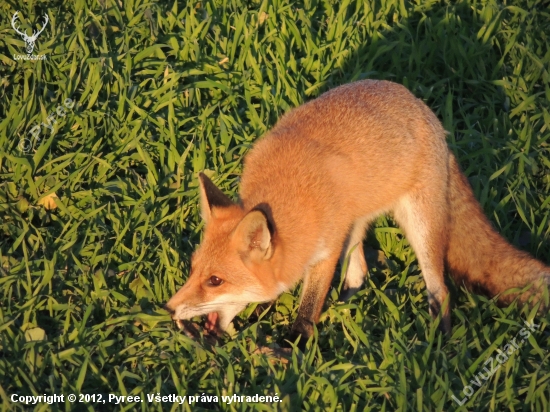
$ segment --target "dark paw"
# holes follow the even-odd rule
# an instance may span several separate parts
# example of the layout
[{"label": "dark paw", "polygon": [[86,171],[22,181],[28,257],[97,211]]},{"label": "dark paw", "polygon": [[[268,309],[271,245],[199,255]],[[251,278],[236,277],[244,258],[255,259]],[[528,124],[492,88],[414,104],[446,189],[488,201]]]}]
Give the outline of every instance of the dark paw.
[{"label": "dark paw", "polygon": [[451,336],[452,328],[451,323],[450,314],[447,313],[446,315],[443,315],[441,321],[439,325],[439,329],[449,337]]},{"label": "dark paw", "polygon": [[439,324],[439,330],[449,336],[451,335],[452,328],[451,324],[450,311],[448,307],[445,310],[445,312],[441,313],[441,306],[436,300],[430,300],[429,305],[429,312],[433,319],[435,319],[441,314],[441,320]]},{"label": "dark paw", "polygon": [[314,331],[314,327],[312,322],[305,320],[297,320],[293,326],[291,331],[289,341],[292,343],[294,343],[299,339],[297,346],[303,352],[305,351],[307,342],[309,338],[313,335]]},{"label": "dark paw", "polygon": [[305,352],[306,348],[306,345],[308,338],[301,335],[295,335],[291,333],[291,334],[288,339],[289,340],[285,340],[282,346],[285,348],[292,348],[295,343],[296,345],[300,351]]},{"label": "dark paw", "polygon": [[342,289],[338,299],[340,302],[344,302],[351,298],[354,295],[360,290],[360,287],[352,287],[346,288],[345,285]]}]

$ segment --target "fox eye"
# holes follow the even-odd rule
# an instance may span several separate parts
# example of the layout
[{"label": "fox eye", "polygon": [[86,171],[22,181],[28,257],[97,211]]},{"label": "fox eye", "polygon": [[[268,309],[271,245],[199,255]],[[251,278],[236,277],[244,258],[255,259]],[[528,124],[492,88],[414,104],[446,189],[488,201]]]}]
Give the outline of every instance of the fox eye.
[{"label": "fox eye", "polygon": [[218,286],[221,285],[224,281],[220,278],[216,276],[211,276],[210,279],[210,284],[214,286]]}]

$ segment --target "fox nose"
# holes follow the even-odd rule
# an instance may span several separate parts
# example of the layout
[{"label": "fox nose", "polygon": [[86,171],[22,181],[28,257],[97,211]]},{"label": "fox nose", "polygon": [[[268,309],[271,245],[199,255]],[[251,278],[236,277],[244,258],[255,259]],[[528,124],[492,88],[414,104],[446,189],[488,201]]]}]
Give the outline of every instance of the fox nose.
[{"label": "fox nose", "polygon": [[171,316],[173,316],[175,312],[175,310],[174,310],[167,305],[169,304],[165,304],[163,307],[165,310],[169,312]]}]

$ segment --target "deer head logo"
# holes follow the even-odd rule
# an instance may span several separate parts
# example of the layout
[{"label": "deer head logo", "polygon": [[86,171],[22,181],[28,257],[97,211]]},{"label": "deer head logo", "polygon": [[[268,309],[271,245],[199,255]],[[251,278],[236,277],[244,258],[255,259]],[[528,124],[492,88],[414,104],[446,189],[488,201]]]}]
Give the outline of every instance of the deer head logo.
[{"label": "deer head logo", "polygon": [[36,41],[38,37],[45,28],[49,20],[47,13],[44,16],[45,21],[42,27],[39,31],[33,31],[33,35],[29,36],[24,32],[20,31],[16,26],[16,22],[18,18],[19,11],[16,11],[11,21],[12,26],[17,33],[21,35],[26,44],[26,50],[28,54],[32,53],[35,45],[35,41]]}]

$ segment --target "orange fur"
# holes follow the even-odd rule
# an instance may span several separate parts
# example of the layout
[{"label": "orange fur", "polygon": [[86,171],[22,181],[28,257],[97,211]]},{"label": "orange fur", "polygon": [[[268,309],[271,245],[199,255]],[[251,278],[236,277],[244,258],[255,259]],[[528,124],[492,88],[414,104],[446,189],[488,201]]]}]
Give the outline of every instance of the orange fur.
[{"label": "orange fur", "polygon": [[[550,283],[550,268],[523,251],[518,250],[497,233],[484,214],[471,189],[465,177],[461,172],[454,155],[450,154],[451,177],[449,186],[450,190],[451,216],[449,227],[450,239],[446,256],[446,267],[456,281],[464,284],[471,290],[482,293],[491,297],[513,288],[521,288],[533,282],[533,289],[520,296],[520,300],[524,301],[531,296],[540,294],[542,285]],[[499,303],[507,304],[517,297],[518,293],[508,293],[499,297]]]},{"label": "orange fur", "polygon": [[[338,87],[286,114],[266,136],[257,142],[246,158],[241,187],[241,202],[235,205],[201,174],[201,206],[206,225],[203,243],[194,255],[189,281],[166,303],[175,320],[215,312],[219,315],[217,328],[222,331],[248,302],[271,300],[303,279],[304,287],[298,316],[293,328],[293,336],[310,336],[321,311],[338,259],[351,251],[351,262],[347,274],[342,297],[348,297],[359,289],[367,269],[362,250],[362,239],[369,222],[381,213],[392,212],[409,239],[417,255],[427,287],[431,314],[435,316],[443,309],[443,329],[450,331],[449,305],[445,304],[448,294],[443,275],[445,267],[460,280],[494,295],[509,287],[521,286],[540,278],[548,283],[550,269],[525,253],[516,250],[494,231],[482,212],[445,141],[445,132],[435,115],[403,86],[385,81],[366,80]],[[224,282],[215,286],[217,277]]]}]

